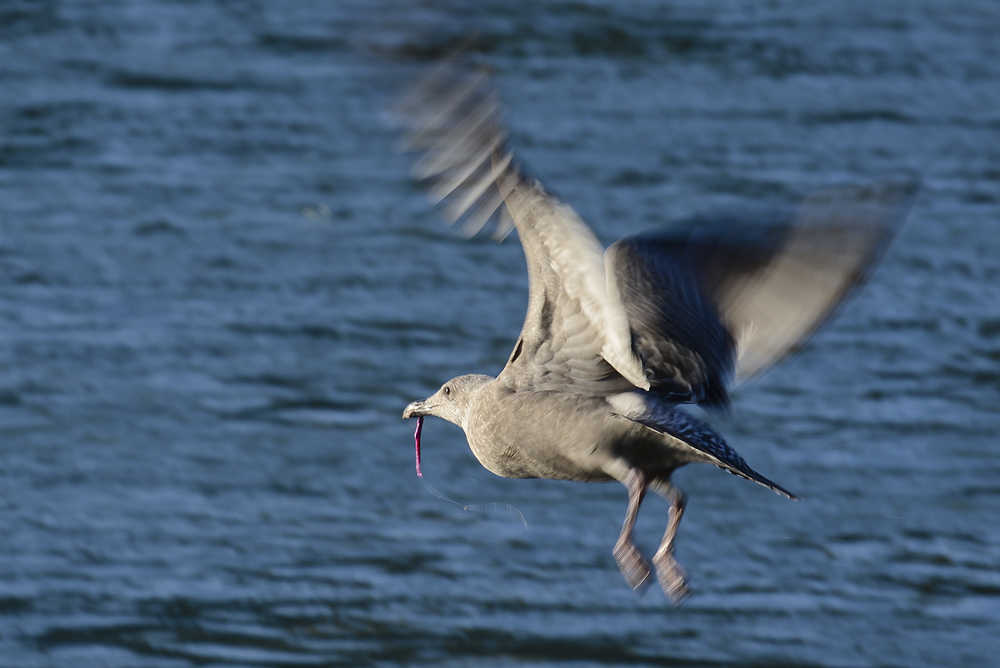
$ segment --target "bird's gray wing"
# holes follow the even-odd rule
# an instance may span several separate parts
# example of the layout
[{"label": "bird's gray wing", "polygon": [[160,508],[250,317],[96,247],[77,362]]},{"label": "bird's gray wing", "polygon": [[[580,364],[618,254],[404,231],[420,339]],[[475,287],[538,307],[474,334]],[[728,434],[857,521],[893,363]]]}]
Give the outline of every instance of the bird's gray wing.
[{"label": "bird's gray wing", "polygon": [[632,350],[630,328],[622,303],[613,297],[605,278],[604,249],[584,221],[568,206],[544,190],[538,182],[524,176],[507,147],[497,98],[484,71],[466,69],[446,61],[408,91],[396,111],[408,130],[405,148],[422,153],[413,167],[414,176],[426,183],[433,199],[442,203],[451,222],[461,222],[464,233],[474,235],[491,221],[497,221],[493,234],[501,239],[515,227],[525,255],[529,279],[529,303],[521,334],[501,376],[506,383],[519,387],[591,391],[649,387],[640,362]]},{"label": "bird's gray wing", "polygon": [[708,425],[652,393],[633,390],[606,397],[608,404],[617,414],[662,434],[666,434],[678,440],[699,453],[701,458],[733,474],[764,486],[789,499],[798,499],[795,495],[780,485],[757,472],[716,432]]},{"label": "bird's gray wing", "polygon": [[642,360],[654,392],[674,400],[725,405],[730,380],[743,381],[771,366],[803,341],[865,277],[906,214],[916,187],[912,181],[865,188],[844,188],[820,193],[805,200],[794,214],[767,221],[735,218],[697,219],[669,230],[629,237],[614,243],[606,253],[607,272],[616,287],[630,323],[636,353]]}]

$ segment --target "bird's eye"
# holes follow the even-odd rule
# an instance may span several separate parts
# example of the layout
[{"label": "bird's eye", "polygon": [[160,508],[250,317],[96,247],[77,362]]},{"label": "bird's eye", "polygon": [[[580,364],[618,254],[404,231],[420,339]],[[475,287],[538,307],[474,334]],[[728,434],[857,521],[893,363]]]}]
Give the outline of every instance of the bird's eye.
[{"label": "bird's eye", "polygon": [[444,396],[449,397],[451,393],[451,389],[450,386],[446,386],[443,388]]}]

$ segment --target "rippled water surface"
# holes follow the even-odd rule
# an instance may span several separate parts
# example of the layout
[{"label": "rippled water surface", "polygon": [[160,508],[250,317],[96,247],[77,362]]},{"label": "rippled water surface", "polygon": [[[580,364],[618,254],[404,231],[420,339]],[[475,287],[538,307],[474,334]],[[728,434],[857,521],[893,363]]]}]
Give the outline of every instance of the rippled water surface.
[{"label": "rippled water surface", "polygon": [[[990,665],[1000,647],[1000,417],[1000,4],[921,0],[912,2],[534,3],[338,3],[7,2],[0,9],[0,645],[0,664],[14,666],[604,665]],[[400,422],[401,408],[459,372],[497,372],[511,348],[527,299],[519,245],[457,239],[410,182],[386,122],[385,106],[413,64],[450,48],[475,29],[473,53],[494,68],[523,161],[609,240],[694,213],[785,202],[826,186],[916,171],[924,183],[907,225],[868,287],[801,354],[738,392],[731,415],[715,423],[757,469],[806,497],[795,505],[710,467],[689,467],[675,476],[691,499],[677,547],[695,595],[676,609],[656,590],[638,598],[626,587],[610,556],[626,500],[621,486],[501,480],[478,467],[458,429],[433,419],[424,426],[426,485],[413,476],[411,425]],[[651,499],[639,522],[640,544],[653,548],[665,522],[664,506]]]}]

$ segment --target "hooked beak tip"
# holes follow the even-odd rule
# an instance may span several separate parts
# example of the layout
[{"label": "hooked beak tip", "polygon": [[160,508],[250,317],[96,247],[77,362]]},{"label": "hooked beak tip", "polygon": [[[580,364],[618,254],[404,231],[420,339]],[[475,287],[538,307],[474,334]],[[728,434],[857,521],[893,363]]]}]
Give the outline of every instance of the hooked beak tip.
[{"label": "hooked beak tip", "polygon": [[422,415],[422,413],[420,410],[422,407],[422,402],[417,401],[409,404],[404,410],[402,414],[402,419],[405,420]]}]

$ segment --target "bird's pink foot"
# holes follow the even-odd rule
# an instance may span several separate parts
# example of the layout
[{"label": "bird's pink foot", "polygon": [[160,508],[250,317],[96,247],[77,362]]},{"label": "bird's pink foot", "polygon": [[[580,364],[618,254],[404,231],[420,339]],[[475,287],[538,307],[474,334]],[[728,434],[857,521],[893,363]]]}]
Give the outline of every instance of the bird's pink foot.
[{"label": "bird's pink foot", "polygon": [[647,561],[635,545],[630,542],[619,541],[615,546],[613,553],[620,570],[631,588],[637,591],[642,591],[650,582],[651,568]]},{"label": "bird's pink foot", "polygon": [[665,594],[676,604],[681,603],[690,593],[683,570],[673,556],[672,549],[661,549],[654,554],[653,563],[656,570],[658,581]]}]

